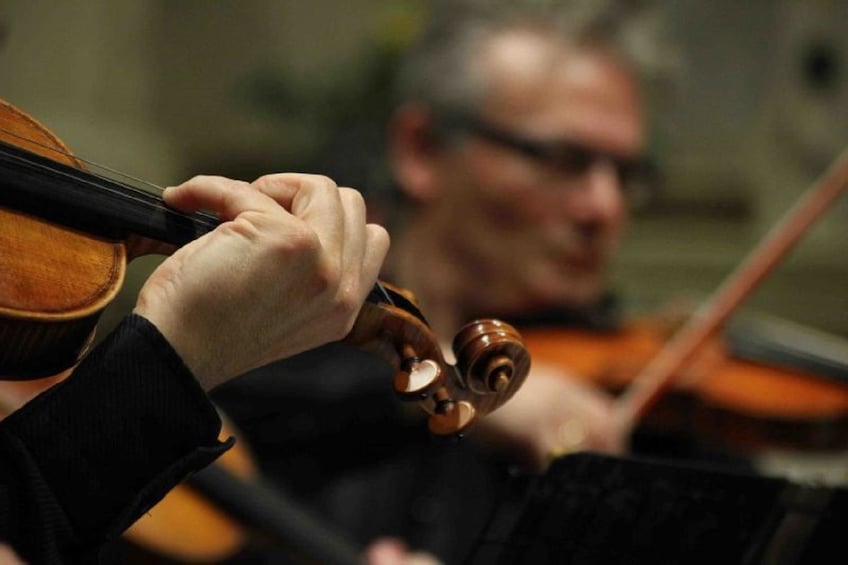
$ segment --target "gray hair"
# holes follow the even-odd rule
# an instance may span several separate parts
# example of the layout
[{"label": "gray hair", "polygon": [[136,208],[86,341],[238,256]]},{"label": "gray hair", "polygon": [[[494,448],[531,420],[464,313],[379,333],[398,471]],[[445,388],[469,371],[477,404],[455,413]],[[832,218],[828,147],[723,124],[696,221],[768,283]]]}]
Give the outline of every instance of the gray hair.
[{"label": "gray hair", "polygon": [[567,45],[595,47],[608,50],[630,69],[645,88],[651,88],[660,83],[674,65],[668,46],[664,45],[658,34],[660,22],[658,12],[649,8],[646,1],[604,0],[439,0],[433,2],[429,20],[403,61],[397,74],[396,93],[399,101],[415,101],[429,107],[436,113],[469,113],[475,109],[486,94],[485,80],[474,63],[480,49],[490,38],[503,32],[523,29],[537,31]]}]

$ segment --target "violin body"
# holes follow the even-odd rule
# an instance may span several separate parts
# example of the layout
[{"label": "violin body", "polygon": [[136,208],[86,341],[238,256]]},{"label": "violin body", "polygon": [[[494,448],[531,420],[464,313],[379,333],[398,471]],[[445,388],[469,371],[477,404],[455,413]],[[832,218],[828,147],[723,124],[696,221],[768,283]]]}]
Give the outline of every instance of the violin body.
[{"label": "violin body", "polygon": [[[0,375],[4,378],[28,378],[50,376],[76,364],[92,336],[99,315],[120,290],[126,272],[126,248],[122,242],[105,239],[0,207],[0,297],[0,341],[4,346],[0,351]],[[64,162],[72,167],[82,167],[64,144],[36,121],[7,103],[0,100],[0,140],[22,146],[35,153]]]},{"label": "violin body", "polygon": [[[630,381],[612,404],[613,425],[625,436],[657,414],[670,413],[677,418],[666,418],[693,437],[716,439],[720,449],[732,448],[736,442],[747,448],[784,447],[801,435],[801,448],[844,450],[848,443],[845,437],[848,389],[844,383],[826,383],[803,371],[793,374],[730,359],[725,355],[713,355],[713,359],[726,359],[704,370],[703,363],[721,342],[719,337],[733,313],[807,231],[848,189],[848,152],[847,148],[720,285],[710,298],[698,307],[671,336],[665,335],[656,340],[655,353],[638,368],[625,372]],[[631,365],[635,355],[625,347],[626,341],[601,356],[607,359],[627,359]],[[548,356],[531,343],[530,348],[538,358],[565,359],[566,353],[548,348]],[[683,400],[673,411],[657,409],[659,404],[670,404],[669,397]],[[601,373],[608,383],[611,379],[608,361],[589,375]],[[588,349],[584,346],[575,356],[585,356]],[[616,343],[616,339],[604,338],[607,344]],[[564,348],[568,340],[558,339]],[[753,432],[758,427],[766,433]],[[809,434],[797,433],[809,429]]]},{"label": "violin body", "polygon": [[[644,430],[685,438],[715,449],[744,454],[770,449],[832,451],[845,450],[848,445],[848,384],[824,377],[811,371],[785,367],[772,363],[752,361],[729,355],[724,339],[717,337],[701,347],[700,351],[674,378],[674,384],[640,420],[639,425]],[[666,344],[670,332],[656,320],[633,320],[614,332],[596,332],[571,328],[545,329],[521,328],[522,337],[535,362],[551,364],[562,368],[570,375],[584,380],[617,396],[625,392],[635,378]]]},{"label": "violin body", "polygon": [[[81,359],[93,337],[99,316],[118,293],[124,281],[127,262],[126,242],[90,234],[14,210],[0,208],[0,310],[0,377],[21,381],[4,383],[3,395],[9,408],[66,378],[70,369]],[[173,489],[154,509],[135,523],[126,534],[134,543],[166,555],[197,561],[217,559],[234,554],[245,543],[246,533],[233,520],[210,506],[189,488]],[[83,170],[85,165],[73,157],[67,146],[36,120],[0,99],[0,140]],[[220,463],[247,477],[256,471],[244,446],[239,445],[222,456]],[[196,528],[178,527],[190,515]],[[222,438],[232,434],[225,428]]]}]

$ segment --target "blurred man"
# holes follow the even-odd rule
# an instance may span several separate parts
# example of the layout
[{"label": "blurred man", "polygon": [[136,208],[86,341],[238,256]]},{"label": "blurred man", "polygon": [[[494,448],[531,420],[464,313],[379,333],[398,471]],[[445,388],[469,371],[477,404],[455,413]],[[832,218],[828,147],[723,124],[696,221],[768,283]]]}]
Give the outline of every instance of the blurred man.
[{"label": "blurred man", "polygon": [[[539,316],[569,323],[604,323],[616,314],[607,289],[607,271],[627,220],[627,201],[642,189],[647,124],[640,77],[649,60],[641,15],[620,4],[573,2],[452,2],[434,4],[431,18],[400,68],[398,107],[390,126],[388,151],[393,177],[407,205],[397,217],[393,248],[385,278],[413,291],[436,334],[447,344],[461,325],[477,317],[516,319]],[[523,388],[505,406],[478,423],[467,440],[454,445],[432,444],[419,423],[393,416],[392,400],[387,400],[390,375],[365,366],[363,360],[337,361],[340,352],[326,348],[252,376],[218,398],[249,436],[267,469],[309,498],[332,521],[364,542],[386,534],[404,538],[409,546],[428,550],[449,563],[460,561],[474,543],[511,465],[541,471],[554,453],[579,449],[621,452],[627,441],[610,420],[610,398],[569,378],[566,370],[535,363]],[[273,377],[281,371],[308,374],[311,382],[298,378],[301,405],[278,403],[292,394],[273,394]],[[313,456],[295,461],[288,438],[294,428],[307,431],[313,447],[297,444],[297,452]],[[341,374],[340,367],[362,366],[358,379]]]},{"label": "blurred man", "polygon": [[[414,291],[434,328],[446,340],[466,321],[480,317],[498,317],[518,321],[536,319],[562,324],[590,326],[613,322],[616,308],[608,289],[608,271],[628,219],[628,201],[642,195],[650,172],[644,161],[648,128],[641,76],[650,76],[656,54],[647,52],[645,20],[627,9],[627,3],[471,3],[435,12],[431,22],[405,60],[399,76],[399,103],[389,131],[389,153],[394,179],[409,205],[390,258],[390,279]],[[533,468],[542,468],[551,452],[581,448],[618,452],[626,442],[609,418],[610,402],[605,396],[563,377],[562,370],[535,364],[529,380],[510,404],[482,424],[487,439],[512,450]]]}]

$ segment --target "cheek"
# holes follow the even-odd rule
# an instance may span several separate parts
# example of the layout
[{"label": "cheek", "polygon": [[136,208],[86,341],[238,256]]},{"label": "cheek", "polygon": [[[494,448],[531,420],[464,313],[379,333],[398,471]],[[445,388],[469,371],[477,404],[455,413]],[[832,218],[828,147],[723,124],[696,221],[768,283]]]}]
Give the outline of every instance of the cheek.
[{"label": "cheek", "polygon": [[627,227],[629,218],[627,205],[625,204],[623,199],[620,199],[617,206],[612,210],[607,220],[607,229],[613,242],[613,246],[617,249],[619,241]]},{"label": "cheek", "polygon": [[496,175],[491,173],[480,177],[478,204],[484,207],[486,215],[501,229],[517,229],[531,225],[537,225],[547,222],[551,213],[551,207],[542,196],[537,187],[515,176],[505,175]]}]

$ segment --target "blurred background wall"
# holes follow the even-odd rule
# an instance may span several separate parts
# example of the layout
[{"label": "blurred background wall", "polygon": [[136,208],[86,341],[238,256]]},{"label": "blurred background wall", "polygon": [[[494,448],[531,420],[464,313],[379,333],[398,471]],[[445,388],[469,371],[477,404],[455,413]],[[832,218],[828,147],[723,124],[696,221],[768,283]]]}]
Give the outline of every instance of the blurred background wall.
[{"label": "blurred background wall", "polygon": [[[379,147],[393,60],[413,34],[425,0],[178,0],[90,0],[68,4],[42,0],[0,0],[0,96],[34,115],[85,158],[164,186],[197,173],[222,174],[248,179],[277,170],[321,171],[360,189],[375,202],[387,185]],[[666,180],[657,206],[636,216],[614,276],[615,283],[636,311],[654,308],[676,296],[705,299],[848,142],[847,1],[832,0],[737,2],[732,0],[661,0],[685,70],[655,116],[654,150]],[[744,311],[763,312],[848,337],[848,200],[833,208],[745,304]],[[128,307],[139,282],[157,259],[136,262],[121,300],[109,312],[112,317]]]}]

